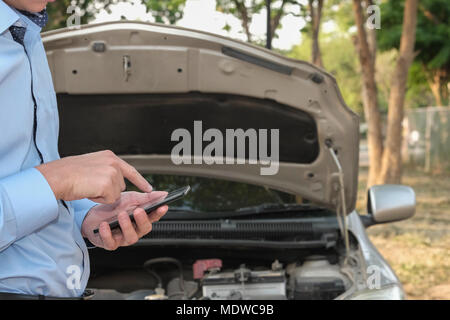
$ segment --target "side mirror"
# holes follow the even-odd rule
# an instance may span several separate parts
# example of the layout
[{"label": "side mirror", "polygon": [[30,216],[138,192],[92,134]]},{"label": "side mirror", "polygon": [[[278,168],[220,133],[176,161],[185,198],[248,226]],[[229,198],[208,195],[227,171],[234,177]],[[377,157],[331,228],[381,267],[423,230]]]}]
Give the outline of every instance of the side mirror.
[{"label": "side mirror", "polygon": [[371,225],[398,221],[407,219],[413,216],[415,212],[416,200],[414,191],[411,187],[400,185],[378,185],[370,188],[368,192],[368,202],[367,207],[368,213],[368,217],[364,219],[364,225],[367,227]]}]

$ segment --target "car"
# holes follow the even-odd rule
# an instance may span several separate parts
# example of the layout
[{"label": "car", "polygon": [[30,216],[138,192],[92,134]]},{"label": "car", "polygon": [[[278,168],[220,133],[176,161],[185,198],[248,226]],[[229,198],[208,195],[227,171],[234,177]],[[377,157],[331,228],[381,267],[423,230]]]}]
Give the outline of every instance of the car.
[{"label": "car", "polygon": [[398,185],[379,185],[368,189],[367,214],[355,212],[358,186],[359,118],[344,102],[334,77],[325,71],[307,62],[288,58],[267,49],[205,32],[151,23],[122,21],[49,31],[42,36],[57,95],[60,121],[59,151],[62,157],[109,149],[137,168],[157,190],[172,190],[189,184],[192,190],[186,197],[170,205],[169,211],[160,221],[153,224],[153,230],[136,244],[110,252],[97,248],[90,249],[91,273],[88,288],[109,290],[119,299],[320,299],[404,299],[405,295],[397,276],[367,237],[366,227],[410,218],[415,212],[415,193],[410,187]]}]

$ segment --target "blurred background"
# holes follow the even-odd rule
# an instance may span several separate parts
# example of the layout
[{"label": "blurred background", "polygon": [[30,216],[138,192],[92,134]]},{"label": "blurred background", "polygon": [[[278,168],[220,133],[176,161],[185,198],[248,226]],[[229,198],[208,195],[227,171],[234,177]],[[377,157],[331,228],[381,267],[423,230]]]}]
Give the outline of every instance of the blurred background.
[{"label": "blurred background", "polygon": [[358,210],[363,214],[366,210],[366,191],[369,186],[382,183],[401,183],[415,188],[418,203],[415,217],[403,222],[376,226],[368,230],[371,239],[397,273],[410,299],[450,299],[450,84],[450,1],[446,0],[364,0],[117,0],[59,0],[49,5],[50,22],[45,31],[66,27],[74,5],[78,7],[82,24],[122,20],[135,20],[170,24],[219,34],[269,48],[288,57],[310,61],[334,75],[347,105],[361,116],[360,175]]}]

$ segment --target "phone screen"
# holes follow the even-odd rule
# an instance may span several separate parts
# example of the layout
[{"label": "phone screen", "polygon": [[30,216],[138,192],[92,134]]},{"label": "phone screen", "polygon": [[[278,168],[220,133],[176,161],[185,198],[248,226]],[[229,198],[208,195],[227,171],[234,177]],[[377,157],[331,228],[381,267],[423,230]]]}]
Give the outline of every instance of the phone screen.
[{"label": "phone screen", "polygon": [[[185,196],[190,190],[190,186],[186,186],[175,190],[171,192],[163,199],[159,201],[146,204],[139,206],[139,207],[144,209],[146,212],[148,214],[152,212],[162,206],[173,202]],[[116,220],[108,224],[110,225],[111,230],[115,229],[120,228],[119,222]],[[134,209],[128,214],[132,223],[135,222],[133,213]],[[98,228],[93,231],[94,234],[100,233]]]}]

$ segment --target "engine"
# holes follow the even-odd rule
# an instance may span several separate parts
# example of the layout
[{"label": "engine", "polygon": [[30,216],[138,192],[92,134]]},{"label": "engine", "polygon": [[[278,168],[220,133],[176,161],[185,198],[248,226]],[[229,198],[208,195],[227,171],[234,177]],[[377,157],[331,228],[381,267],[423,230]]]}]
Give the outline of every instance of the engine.
[{"label": "engine", "polygon": [[228,272],[209,273],[202,278],[202,289],[203,297],[216,300],[237,300],[250,299],[254,300],[261,299],[286,299],[286,279],[284,270],[268,270],[256,271],[248,269],[245,265],[241,265],[238,269]]},{"label": "engine", "polygon": [[[300,264],[294,263],[289,264],[285,267],[277,259],[268,267],[256,267],[250,268],[243,264],[234,269],[224,269],[220,259],[213,259],[197,260],[192,267],[192,278],[186,279],[183,273],[183,267],[180,262],[172,258],[158,258],[147,261],[144,266],[147,271],[153,274],[158,281],[158,286],[154,290],[139,294],[129,295],[129,297],[138,297],[150,300],[178,299],[213,300],[257,300],[261,299],[278,300],[292,299],[299,300],[326,300],[333,299],[346,291],[350,286],[350,280],[341,273],[338,264],[332,264],[322,256],[311,256]],[[163,262],[172,262],[179,270],[179,276],[170,279],[164,289],[161,278],[150,267]]]}]

